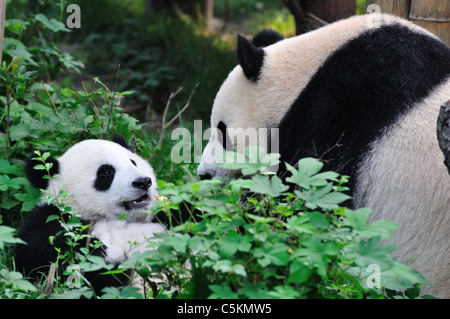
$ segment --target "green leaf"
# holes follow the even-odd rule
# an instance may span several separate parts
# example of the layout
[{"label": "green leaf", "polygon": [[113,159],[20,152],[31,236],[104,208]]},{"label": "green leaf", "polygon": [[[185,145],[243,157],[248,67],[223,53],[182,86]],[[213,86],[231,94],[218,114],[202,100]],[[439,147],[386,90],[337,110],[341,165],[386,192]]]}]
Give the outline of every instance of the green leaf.
[{"label": "green leaf", "polygon": [[26,193],[20,193],[14,194],[15,198],[22,202],[22,207],[21,211],[26,212],[31,211],[34,207],[34,206],[40,202],[40,191],[34,188],[30,187],[25,187]]},{"label": "green leaf", "polygon": [[218,285],[209,285],[209,287],[213,293],[209,297],[209,298],[214,299],[238,299],[238,294],[235,293],[231,291],[231,288],[227,286],[223,287]]},{"label": "green leaf", "polygon": [[286,285],[287,286],[280,286],[282,285],[274,287],[273,291],[270,291],[268,294],[274,298],[283,299],[291,299],[298,298],[301,296],[300,292],[296,290],[290,286]]},{"label": "green leaf", "polygon": [[314,186],[323,186],[328,184],[328,180],[333,180],[337,178],[339,174],[332,172],[325,172],[318,174],[321,169],[322,169],[323,165],[319,160],[312,158],[303,158],[298,163],[298,169],[297,169],[286,163],[286,168],[293,174],[285,179],[289,182],[294,183],[306,189],[310,188]]},{"label": "green leaf", "polygon": [[232,270],[230,270],[234,273],[243,277],[247,277],[247,273],[244,266],[240,264],[236,264],[238,265],[233,265]]},{"label": "green leaf", "polygon": [[339,204],[347,200],[351,197],[342,193],[333,191],[333,187],[332,184],[328,184],[325,186],[319,187],[315,189],[310,189],[303,191],[295,190],[295,194],[300,198],[304,200],[306,208],[314,209],[321,208],[325,210],[330,210],[339,208]]},{"label": "green leaf", "polygon": [[289,189],[289,186],[283,184],[281,179],[276,176],[272,176],[271,180],[268,176],[256,175],[252,177],[253,185],[249,190],[255,193],[264,194],[268,195],[272,197],[278,197],[282,195],[286,191]]},{"label": "green leaf", "polygon": [[289,275],[287,282],[288,283],[292,283],[301,284],[307,281],[311,275],[312,274],[312,270],[308,267],[301,261],[297,259],[294,259],[290,266]]},{"label": "green leaf", "polygon": [[[31,57],[32,55],[27,49],[25,45],[20,41],[12,38],[4,37],[3,42],[3,50],[6,51],[9,56],[14,57]],[[18,63],[12,63],[11,66],[13,65]]]},{"label": "green leaf", "polygon": [[16,238],[13,234],[17,231],[13,228],[11,228],[7,226],[0,225],[0,249],[4,249],[4,244],[7,243],[13,244],[20,243],[25,244],[25,242],[19,238]]},{"label": "green leaf", "polygon": [[255,249],[253,253],[255,257],[259,258],[258,262],[263,268],[271,263],[277,266],[286,266],[289,262],[289,255],[287,251],[289,247],[284,244],[275,244],[271,245],[267,245],[266,247]]},{"label": "green leaf", "polygon": [[110,270],[114,268],[114,264],[106,264],[104,258],[98,256],[94,256],[92,255],[87,257],[88,261],[89,262],[79,263],[78,265],[82,271],[88,271],[86,272],[101,270],[101,269]]},{"label": "green leaf", "polygon": [[23,170],[24,169],[15,165],[10,164],[9,162],[4,159],[0,159],[0,173],[16,175],[21,175]]},{"label": "green leaf", "polygon": [[214,264],[213,268],[215,271],[219,271],[223,273],[229,273],[232,269],[232,264],[230,260],[219,260]]},{"label": "green leaf", "polygon": [[45,27],[54,32],[64,31],[65,32],[70,32],[71,30],[67,28],[65,24],[54,19],[53,18],[49,20],[44,14],[39,13],[35,15],[35,19],[43,24]]},{"label": "green leaf", "polygon": [[14,190],[20,189],[22,185],[26,185],[27,184],[27,180],[25,178],[21,177],[14,178],[12,179],[8,176],[4,175],[0,175],[0,191],[5,191],[9,189],[16,189]]},{"label": "green leaf", "polygon": [[343,219],[344,224],[352,227],[356,233],[363,237],[368,238],[379,236],[383,238],[387,238],[391,236],[391,234],[395,232],[398,227],[397,223],[387,220],[378,220],[371,223],[367,225],[367,220],[372,210],[366,208],[362,208],[355,211],[347,210]]},{"label": "green leaf", "polygon": [[227,235],[220,239],[219,244],[219,252],[222,257],[228,258],[235,254],[238,250],[244,252],[249,252],[252,246],[251,244],[251,240],[249,236],[243,236],[239,235],[236,231],[230,231]]},{"label": "green leaf", "polygon": [[27,292],[33,292],[37,291],[36,287],[35,287],[29,282],[23,279],[23,277],[21,273],[13,271],[9,271],[6,269],[2,269],[0,272],[0,283],[2,282],[6,284],[7,285],[11,285],[14,290],[19,290]]},{"label": "green leaf", "polygon": [[182,254],[186,253],[186,251],[190,237],[186,234],[176,233],[173,236],[169,236],[165,238],[164,242],[164,246],[168,246],[173,248],[177,253],[182,253]]},{"label": "green leaf", "polygon": [[381,236],[370,238],[367,242],[363,241],[353,243],[347,248],[352,249],[347,253],[346,257],[354,260],[355,264],[365,269],[369,264],[376,264],[381,267],[390,266],[393,262],[393,258],[389,255],[395,250],[395,246],[391,245],[379,245]]},{"label": "green leaf", "polygon": [[311,219],[310,218],[309,216],[300,216],[296,215],[298,216],[293,216],[288,219],[286,223],[286,227],[289,229],[294,230],[301,233],[305,233],[312,234],[317,233],[317,229],[310,223],[307,222]]},{"label": "green leaf", "polygon": [[93,294],[92,289],[89,287],[83,287],[79,288],[73,289],[68,290],[61,294],[52,294],[49,299],[79,299],[82,297],[86,299],[88,299],[92,298]]}]

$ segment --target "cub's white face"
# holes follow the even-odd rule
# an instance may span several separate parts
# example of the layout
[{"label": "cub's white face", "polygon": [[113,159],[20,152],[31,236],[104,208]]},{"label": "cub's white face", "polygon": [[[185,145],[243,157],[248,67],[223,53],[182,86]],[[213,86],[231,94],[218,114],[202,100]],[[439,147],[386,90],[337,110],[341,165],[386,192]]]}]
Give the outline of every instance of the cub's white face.
[{"label": "cub's white face", "polygon": [[[153,170],[149,163],[137,155],[118,144],[110,141],[100,140],[86,140],[72,146],[63,156],[58,159],[60,167],[59,173],[53,180],[53,186],[57,192],[61,187],[71,195],[67,200],[73,209],[80,212],[84,219],[116,219],[128,210],[127,220],[141,222],[151,220],[151,216],[139,211],[149,208],[151,202],[156,194],[156,178]],[[48,190],[53,191],[51,183]]]}]

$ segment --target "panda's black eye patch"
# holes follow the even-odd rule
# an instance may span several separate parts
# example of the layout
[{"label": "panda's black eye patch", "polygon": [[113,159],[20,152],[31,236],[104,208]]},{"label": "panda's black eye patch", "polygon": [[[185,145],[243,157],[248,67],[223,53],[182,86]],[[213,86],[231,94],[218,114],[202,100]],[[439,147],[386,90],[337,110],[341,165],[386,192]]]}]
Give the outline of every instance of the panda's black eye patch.
[{"label": "panda's black eye patch", "polygon": [[115,172],[115,170],[113,166],[108,164],[104,164],[99,167],[97,171],[97,176],[94,185],[95,189],[99,191],[105,191],[109,189],[111,185],[114,178]]},{"label": "panda's black eye patch", "polygon": [[227,131],[227,127],[225,123],[221,121],[220,120],[217,127],[221,133],[221,140],[218,141],[222,144],[222,145],[224,149],[226,149],[232,146],[230,139],[228,138]]},{"label": "panda's black eye patch", "polygon": [[130,159],[131,163],[135,166],[137,167],[137,166],[136,162],[132,159]]}]

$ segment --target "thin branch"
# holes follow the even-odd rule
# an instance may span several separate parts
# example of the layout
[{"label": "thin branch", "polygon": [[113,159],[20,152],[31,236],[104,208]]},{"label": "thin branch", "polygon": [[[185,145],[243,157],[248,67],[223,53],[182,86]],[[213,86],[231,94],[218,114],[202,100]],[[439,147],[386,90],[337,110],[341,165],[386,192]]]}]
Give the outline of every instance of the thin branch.
[{"label": "thin branch", "polygon": [[191,100],[199,84],[200,83],[196,83],[196,84],[190,95],[190,96],[184,107],[168,122],[166,126],[169,127],[175,120],[179,118],[184,111],[189,107]]},{"label": "thin branch", "polygon": [[45,91],[54,109],[55,113],[57,113],[57,109],[56,106],[53,101],[50,94],[49,93],[43,81],[41,81],[41,84]]},{"label": "thin branch", "polygon": [[[98,109],[91,97],[89,97],[88,100],[89,103],[97,116],[97,120],[99,118],[99,114],[100,114]],[[83,87],[86,94],[87,95],[89,96],[89,93],[86,88],[85,85],[84,81],[81,81]]]},{"label": "thin branch", "polygon": [[54,280],[55,280],[56,269],[56,265],[55,264],[51,264],[48,275],[47,276],[47,283],[45,289],[45,295],[49,298],[52,293]]},{"label": "thin branch", "polygon": [[90,224],[88,231],[88,237],[87,239],[85,248],[88,249],[89,249],[89,247],[91,240],[92,237],[91,236],[93,229],[95,221],[94,219],[91,219]]},{"label": "thin branch", "polygon": [[[156,148],[158,149],[162,146],[162,141],[165,135],[166,125],[166,119],[167,115],[172,99],[178,95],[183,89],[183,87],[179,87],[175,92],[171,92],[167,101],[163,114],[161,130],[159,139],[158,144]],[[150,158],[150,161],[155,157],[158,152],[154,152]]]},{"label": "thin branch", "polygon": [[10,104],[11,104],[9,91],[9,87],[7,84],[6,88],[7,110],[7,116],[6,123],[7,121],[6,136],[6,160],[9,161],[9,155],[10,137]]},{"label": "thin branch", "polygon": [[150,161],[155,157],[159,150],[162,144],[162,142],[166,132],[166,129],[177,120],[180,116],[189,106],[196,89],[198,87],[199,83],[197,83],[191,93],[188,100],[181,110],[168,122],[166,124],[166,119],[169,108],[173,99],[174,98],[181,92],[183,88],[181,87],[176,90],[176,91],[171,93],[166,104],[165,109],[163,114],[161,130],[157,147],[156,145],[157,152],[153,153],[149,160]]}]

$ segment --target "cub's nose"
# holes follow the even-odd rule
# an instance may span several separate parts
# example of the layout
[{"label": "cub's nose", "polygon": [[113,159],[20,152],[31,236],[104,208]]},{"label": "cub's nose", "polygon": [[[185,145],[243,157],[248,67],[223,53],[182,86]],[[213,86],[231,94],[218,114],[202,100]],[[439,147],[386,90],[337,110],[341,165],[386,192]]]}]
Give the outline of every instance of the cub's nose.
[{"label": "cub's nose", "polygon": [[140,177],[133,181],[131,184],[134,188],[136,188],[144,190],[148,190],[152,184],[152,182],[151,178],[147,177]]}]

